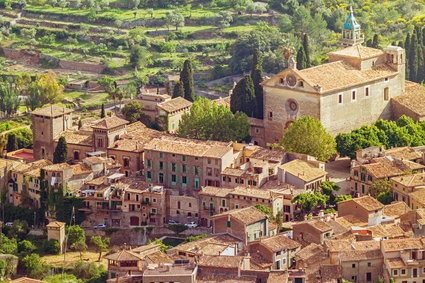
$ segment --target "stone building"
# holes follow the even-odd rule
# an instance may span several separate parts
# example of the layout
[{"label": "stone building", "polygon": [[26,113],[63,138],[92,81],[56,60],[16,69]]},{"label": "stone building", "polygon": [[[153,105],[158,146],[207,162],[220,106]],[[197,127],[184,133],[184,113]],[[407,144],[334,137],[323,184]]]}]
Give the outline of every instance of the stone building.
[{"label": "stone building", "polygon": [[33,140],[34,156],[35,160],[44,159],[53,160],[53,155],[55,148],[54,140],[59,137],[61,133],[71,128],[72,126],[72,110],[54,105],[50,105],[32,112],[32,122]]},{"label": "stone building", "polygon": [[66,223],[62,222],[54,221],[55,222],[51,222],[45,227],[47,228],[48,240],[52,240],[51,239],[59,241],[60,253],[62,253],[65,247],[65,240],[66,236],[65,233],[65,229]]},{"label": "stone building", "polygon": [[350,215],[350,216],[354,216],[358,219],[370,225],[376,225],[380,224],[385,221],[385,218],[383,212],[384,205],[380,202],[374,198],[370,196],[363,196],[363,197],[337,202],[338,212],[338,216],[342,217]]},{"label": "stone building", "polygon": [[393,115],[391,107],[391,99],[405,93],[405,50],[395,46],[389,46],[383,50],[366,47],[361,45],[363,39],[360,34],[360,26],[356,21],[351,10],[344,26],[341,41],[342,45],[351,46],[329,53],[329,63],[301,70],[297,70],[295,62],[289,61],[288,68],[262,83],[264,95],[264,119],[253,121],[251,133],[254,143],[264,146],[269,143],[276,143],[281,139],[283,131],[286,127],[297,119],[304,116],[311,116],[319,119],[327,130],[333,134],[350,131],[363,125],[372,123],[378,119],[391,119]]},{"label": "stone building", "polygon": [[401,201],[405,202],[407,205],[413,209],[424,207],[425,203],[421,203],[421,200],[425,200],[423,191],[425,191],[425,173],[420,173],[414,174],[400,176],[391,178],[392,183],[393,185],[392,192],[394,200]]},{"label": "stone building", "polygon": [[303,189],[307,191],[315,191],[319,190],[321,182],[326,181],[327,176],[327,172],[319,168],[318,168],[306,161],[300,160],[294,160],[279,166],[278,171],[278,178],[281,182],[290,184],[294,186],[299,189]]}]

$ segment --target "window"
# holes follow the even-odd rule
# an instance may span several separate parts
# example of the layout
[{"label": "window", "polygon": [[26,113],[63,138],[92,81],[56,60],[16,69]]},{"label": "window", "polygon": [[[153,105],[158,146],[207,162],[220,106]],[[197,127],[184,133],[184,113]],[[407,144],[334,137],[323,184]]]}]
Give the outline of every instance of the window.
[{"label": "window", "polygon": [[271,112],[269,112],[268,119],[271,120],[273,119],[273,113]]},{"label": "window", "polygon": [[171,175],[171,179],[172,185],[176,185],[177,180],[177,176],[175,175]]},{"label": "window", "polygon": [[384,81],[387,82],[389,81],[389,78],[385,78]]},{"label": "window", "polygon": [[356,266],[356,264],[352,264],[352,268],[355,268]]},{"label": "window", "polygon": [[365,90],[365,97],[369,97],[370,95],[370,87],[368,86],[366,86],[364,92]]},{"label": "window", "polygon": [[158,176],[158,182],[162,184],[164,183],[164,174],[163,173],[159,173]]},{"label": "window", "polygon": [[357,281],[357,276],[352,276],[352,280],[355,281]]},{"label": "window", "polygon": [[401,269],[401,274],[404,274],[402,275],[406,274],[406,270],[405,269]]},{"label": "window", "polygon": [[227,221],[227,227],[231,227],[231,221]]},{"label": "window", "polygon": [[171,163],[171,170],[172,172],[176,172],[177,168],[176,163]]},{"label": "window", "polygon": [[371,280],[372,282],[372,275],[369,271],[367,274],[366,272],[366,281],[370,282]]},{"label": "window", "polygon": [[398,270],[394,270],[393,273],[393,275],[396,275],[394,276],[398,275]]},{"label": "window", "polygon": [[183,162],[187,161],[187,156],[182,155],[184,156],[182,156],[182,161],[185,161]]},{"label": "window", "polygon": [[149,182],[152,177],[152,172],[151,171],[147,171],[147,175],[146,173],[147,179],[149,179]]},{"label": "window", "polygon": [[352,101],[356,101],[357,97],[356,94],[357,96],[357,91],[356,90],[352,90],[351,95],[351,99]]},{"label": "window", "polygon": [[389,99],[389,88],[387,87],[385,88],[384,89],[384,101],[388,101]]},{"label": "window", "polygon": [[147,158],[146,163],[147,168],[152,168],[152,160],[148,159]]},{"label": "window", "polygon": [[130,159],[128,158],[123,158],[123,166],[125,167],[129,167],[130,165]]},{"label": "window", "polygon": [[343,94],[341,93],[339,94],[338,95],[338,104],[343,104]]},{"label": "window", "polygon": [[164,162],[160,161],[159,162],[158,166],[159,164],[159,170],[164,170]]},{"label": "window", "polygon": [[368,267],[371,267],[371,262],[368,262]]},{"label": "window", "polygon": [[226,200],[224,198],[222,201],[222,206],[225,207],[226,205]]},{"label": "window", "polygon": [[79,160],[80,158],[79,151],[74,151],[74,160]]},{"label": "window", "polygon": [[184,186],[187,185],[187,177],[186,176],[182,176],[182,183]]}]

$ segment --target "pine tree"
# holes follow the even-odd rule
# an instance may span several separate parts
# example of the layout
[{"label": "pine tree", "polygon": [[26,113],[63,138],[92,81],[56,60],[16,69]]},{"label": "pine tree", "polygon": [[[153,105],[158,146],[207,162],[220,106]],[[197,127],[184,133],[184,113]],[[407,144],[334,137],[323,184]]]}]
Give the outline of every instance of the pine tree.
[{"label": "pine tree", "polygon": [[260,52],[256,49],[254,53],[252,67],[251,76],[254,86],[254,90],[256,99],[257,109],[257,113],[256,118],[261,119],[263,119],[263,89],[261,85],[261,83],[263,80],[262,65],[262,61]]},{"label": "pine tree", "polygon": [[67,151],[68,153],[67,147],[67,143],[64,137],[62,137],[64,136],[60,137],[58,143],[54,152],[53,159],[53,163],[56,164],[61,163],[65,163],[67,160]]},{"label": "pine tree", "polygon": [[11,152],[16,150],[18,149],[18,145],[17,140],[15,134],[11,133],[10,133],[7,138],[7,148],[6,146],[7,152]]},{"label": "pine tree", "polygon": [[233,90],[230,103],[231,110],[234,114],[238,111],[242,112],[246,114],[250,117],[256,117],[256,113],[257,109],[256,100],[253,82],[249,75],[245,75],[237,84]]},{"label": "pine tree", "polygon": [[375,34],[373,38],[372,45],[373,48],[379,48],[380,42],[379,35],[377,34]]},{"label": "pine tree", "polygon": [[297,69],[300,70],[305,69],[306,67],[306,59],[305,52],[303,46],[301,46],[298,51],[297,54],[296,60],[297,62]]},{"label": "pine tree", "polygon": [[304,34],[303,41],[302,43],[306,59],[306,66],[307,68],[311,67],[310,54],[310,50],[308,36],[307,34]]},{"label": "pine tree", "polygon": [[174,89],[172,94],[172,98],[183,97],[184,97],[184,90],[182,82],[181,83],[180,81],[175,84]]},{"label": "pine tree", "polygon": [[192,102],[195,100],[195,95],[194,84],[193,75],[192,64],[189,58],[184,63],[183,69],[180,74],[180,79],[183,84],[184,92],[184,98]]},{"label": "pine tree", "polygon": [[101,107],[101,111],[100,118],[105,118],[105,111],[104,104],[102,104]]}]

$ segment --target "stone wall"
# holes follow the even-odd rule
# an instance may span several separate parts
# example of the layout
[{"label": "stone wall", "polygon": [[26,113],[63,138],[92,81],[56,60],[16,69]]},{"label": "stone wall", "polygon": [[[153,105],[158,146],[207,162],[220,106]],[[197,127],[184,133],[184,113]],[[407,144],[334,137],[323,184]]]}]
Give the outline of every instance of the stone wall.
[{"label": "stone wall", "polygon": [[68,61],[64,60],[60,60],[59,64],[60,68],[78,71],[88,72],[97,73],[102,73],[106,66],[99,64],[84,63],[78,62]]},{"label": "stone wall", "polygon": [[35,50],[15,49],[7,48],[3,48],[3,56],[8,59],[16,61],[22,63],[33,65],[39,65],[40,63],[40,52]]}]

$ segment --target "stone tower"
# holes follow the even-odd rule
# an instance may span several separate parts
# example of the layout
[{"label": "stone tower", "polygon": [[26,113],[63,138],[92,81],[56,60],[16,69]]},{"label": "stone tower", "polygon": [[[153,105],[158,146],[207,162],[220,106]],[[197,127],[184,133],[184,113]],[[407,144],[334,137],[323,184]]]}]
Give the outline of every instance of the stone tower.
[{"label": "stone tower", "polygon": [[55,149],[54,140],[59,137],[61,133],[69,129],[72,125],[72,110],[54,105],[52,105],[33,111],[32,114],[33,148],[34,154],[34,159],[37,160],[44,159],[53,160],[53,153]]},{"label": "stone tower", "polygon": [[65,238],[65,228],[66,224],[64,222],[54,221],[45,226],[47,227],[48,239],[49,240],[53,239],[58,241],[60,246],[60,253],[62,254],[64,250]]},{"label": "stone tower", "polygon": [[341,42],[343,46],[353,46],[362,44],[364,41],[364,35],[361,34],[361,27],[354,16],[354,15],[353,11],[351,6],[348,17],[343,25],[342,32],[342,37],[340,38],[340,42]]}]

